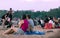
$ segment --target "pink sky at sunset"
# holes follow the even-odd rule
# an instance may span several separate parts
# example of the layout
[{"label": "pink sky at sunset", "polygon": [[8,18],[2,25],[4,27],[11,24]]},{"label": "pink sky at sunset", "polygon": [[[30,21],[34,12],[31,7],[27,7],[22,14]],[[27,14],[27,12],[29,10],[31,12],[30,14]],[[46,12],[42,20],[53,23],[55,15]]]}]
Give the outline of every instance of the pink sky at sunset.
[{"label": "pink sky at sunset", "polygon": [[9,8],[13,8],[13,10],[38,10],[43,11],[43,10],[47,11],[52,8],[53,9],[54,8],[58,8],[60,5],[60,0],[0,0],[0,10],[6,9],[7,11]]}]

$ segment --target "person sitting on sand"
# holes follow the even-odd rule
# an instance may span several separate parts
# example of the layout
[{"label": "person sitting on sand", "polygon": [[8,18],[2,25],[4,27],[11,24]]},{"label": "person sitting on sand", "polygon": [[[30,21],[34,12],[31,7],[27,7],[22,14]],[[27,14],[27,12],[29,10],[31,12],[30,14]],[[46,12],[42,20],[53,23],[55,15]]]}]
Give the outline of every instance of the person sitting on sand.
[{"label": "person sitting on sand", "polygon": [[49,17],[49,23],[51,23],[55,29],[55,24],[52,17]]},{"label": "person sitting on sand", "polygon": [[2,16],[2,25],[4,29],[6,23],[7,15],[6,14]]},{"label": "person sitting on sand", "polygon": [[29,31],[33,31],[34,25],[34,24],[33,20],[32,20],[30,15],[27,15],[27,19],[29,23],[29,28],[28,29]]},{"label": "person sitting on sand", "polygon": [[23,15],[22,18],[21,22],[20,20],[18,27],[19,25],[19,28],[17,28],[13,26],[5,32],[3,33],[5,34],[9,34],[14,33],[14,32],[22,35],[27,31],[28,27],[28,20],[26,19],[26,15]]},{"label": "person sitting on sand", "polygon": [[45,20],[45,24],[44,29],[52,29],[53,27],[52,23],[49,23],[49,19],[48,18]]}]

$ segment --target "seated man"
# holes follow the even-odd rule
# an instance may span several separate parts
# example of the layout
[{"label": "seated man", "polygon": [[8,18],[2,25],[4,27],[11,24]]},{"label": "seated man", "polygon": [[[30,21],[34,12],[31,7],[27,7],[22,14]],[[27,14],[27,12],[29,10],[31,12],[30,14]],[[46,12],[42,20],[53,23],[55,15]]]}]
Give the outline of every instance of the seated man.
[{"label": "seated man", "polygon": [[30,15],[27,15],[27,19],[29,23],[29,26],[28,31],[31,31],[29,32],[33,31],[34,25],[34,24],[33,20],[32,20]]}]

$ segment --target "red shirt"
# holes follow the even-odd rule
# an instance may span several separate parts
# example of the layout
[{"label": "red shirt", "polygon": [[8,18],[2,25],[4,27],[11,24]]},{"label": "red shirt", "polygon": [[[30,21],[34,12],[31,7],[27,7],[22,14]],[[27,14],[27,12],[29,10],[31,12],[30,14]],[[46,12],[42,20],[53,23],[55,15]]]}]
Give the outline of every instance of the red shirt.
[{"label": "red shirt", "polygon": [[23,25],[22,23],[21,28],[25,33],[27,31],[28,27],[28,20],[25,19]]},{"label": "red shirt", "polygon": [[52,24],[50,23],[46,23],[44,28],[47,29],[52,29]]}]

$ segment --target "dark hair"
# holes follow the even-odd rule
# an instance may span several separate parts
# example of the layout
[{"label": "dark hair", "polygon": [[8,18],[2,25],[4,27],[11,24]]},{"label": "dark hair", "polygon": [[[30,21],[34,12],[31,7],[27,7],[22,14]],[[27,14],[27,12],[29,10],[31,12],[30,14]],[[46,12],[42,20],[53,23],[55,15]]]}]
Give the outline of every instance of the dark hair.
[{"label": "dark hair", "polygon": [[26,16],[30,19],[32,17],[29,15]]},{"label": "dark hair", "polygon": [[49,21],[48,17],[47,19],[44,20],[45,23],[48,23]]},{"label": "dark hair", "polygon": [[23,14],[22,18],[23,20],[26,19],[26,14]]},{"label": "dark hair", "polygon": [[12,10],[12,8],[9,9]]},{"label": "dark hair", "polygon": [[54,18],[50,17],[49,16],[50,20],[54,20],[52,19]]}]

